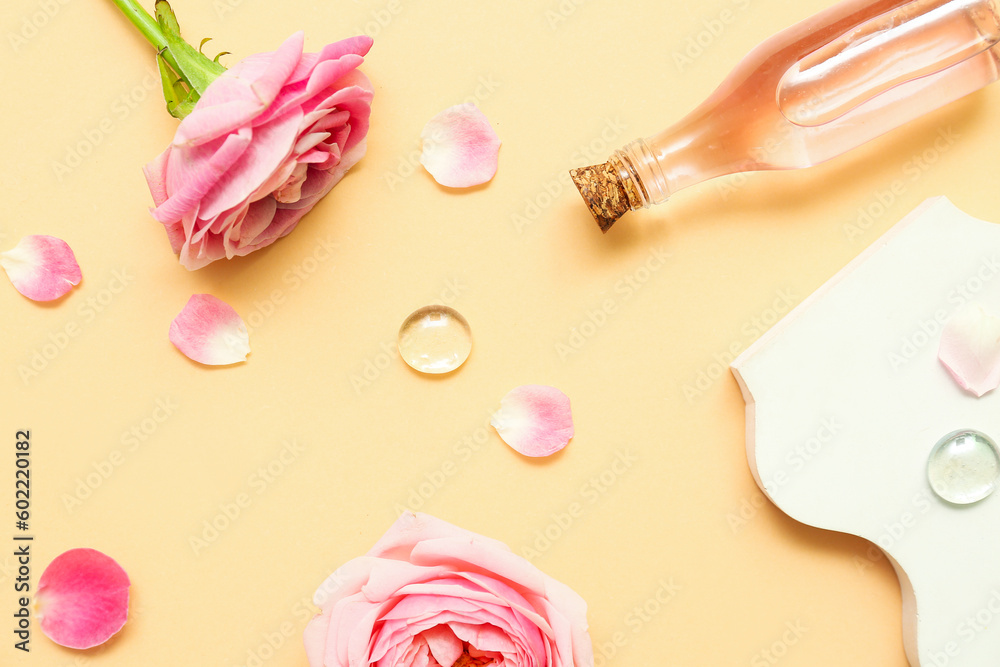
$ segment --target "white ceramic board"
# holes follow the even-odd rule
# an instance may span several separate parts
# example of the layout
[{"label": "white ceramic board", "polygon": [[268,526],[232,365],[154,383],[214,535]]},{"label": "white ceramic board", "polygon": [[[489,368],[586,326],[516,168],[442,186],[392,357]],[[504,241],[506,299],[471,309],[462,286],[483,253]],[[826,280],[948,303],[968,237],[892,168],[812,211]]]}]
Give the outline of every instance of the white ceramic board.
[{"label": "white ceramic board", "polygon": [[1000,314],[1000,225],[973,219],[941,196],[924,202],[736,359],[731,366],[747,403],[747,454],[757,484],[783,512],[806,524],[861,536],[882,547],[894,565],[902,586],[904,643],[910,663],[922,667],[995,667],[1000,664],[1000,491],[974,505],[958,506],[941,501],[933,492],[925,475],[929,452],[942,436],[959,429],[973,428],[1000,442],[1000,389],[978,398],[960,389],[937,358],[941,327],[958,306],[973,300]]}]

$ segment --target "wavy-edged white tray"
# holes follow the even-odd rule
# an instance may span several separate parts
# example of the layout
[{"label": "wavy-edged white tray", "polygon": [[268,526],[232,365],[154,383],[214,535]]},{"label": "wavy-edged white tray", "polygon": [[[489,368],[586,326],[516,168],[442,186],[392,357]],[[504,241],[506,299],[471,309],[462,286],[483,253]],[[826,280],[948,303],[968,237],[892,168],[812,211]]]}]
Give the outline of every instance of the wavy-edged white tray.
[{"label": "wavy-edged white tray", "polygon": [[941,500],[931,490],[926,473],[928,455],[939,439],[954,430],[972,428],[1000,440],[1000,389],[978,398],[960,389],[937,358],[941,328],[956,308],[971,299],[1000,312],[1000,226],[967,216],[943,196],[925,201],[752,345],[731,365],[747,405],[747,455],[756,482],[781,510],[805,524],[866,537],[885,551],[900,580],[903,598],[903,633],[907,657],[914,667],[997,667],[1000,663],[1000,491],[971,506],[955,506]]}]

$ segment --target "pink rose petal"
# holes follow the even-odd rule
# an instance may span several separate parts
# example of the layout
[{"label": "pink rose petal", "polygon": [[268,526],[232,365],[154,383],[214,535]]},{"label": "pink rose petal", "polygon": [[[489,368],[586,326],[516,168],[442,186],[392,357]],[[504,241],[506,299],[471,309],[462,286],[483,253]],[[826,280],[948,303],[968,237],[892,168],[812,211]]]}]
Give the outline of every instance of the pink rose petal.
[{"label": "pink rose petal", "polygon": [[183,353],[192,360],[208,365],[226,365],[245,361],[250,351],[248,330],[244,322],[232,307],[223,301],[209,294],[196,294],[191,297],[184,308],[171,324],[169,332],[170,341]]},{"label": "pink rose petal", "polygon": [[972,302],[958,308],[944,326],[939,347],[939,358],[959,385],[979,397],[996,388],[1000,383],[1000,318],[989,313],[978,303]]},{"label": "pink rose petal", "polygon": [[86,649],[102,644],[119,631],[127,620],[130,581],[126,573],[114,559],[94,549],[79,548],[67,551],[52,561],[40,577],[35,598],[37,603],[36,618],[43,633],[58,645],[78,649]]},{"label": "pink rose petal", "polygon": [[81,271],[72,250],[66,242],[58,238],[45,235],[33,235],[24,237],[13,249],[0,254],[0,264],[5,270],[14,287],[23,295],[35,301],[51,301],[64,295],[82,279]]},{"label": "pink rose petal", "polygon": [[496,173],[498,162],[498,154],[501,142],[484,114],[472,103],[465,103],[448,108],[432,118],[423,129],[421,137],[423,143],[420,161],[437,182],[448,187],[468,187],[488,182]]},{"label": "pink rose petal", "polygon": [[425,640],[433,657],[441,665],[453,665],[460,657],[463,651],[463,644],[448,625],[436,625],[421,633],[421,637]]},{"label": "pink rose petal", "polygon": [[542,385],[524,385],[511,390],[501,401],[501,407],[492,417],[491,423],[505,442],[521,454],[534,457],[548,456],[564,448],[574,434],[569,398],[561,391],[553,387]]}]

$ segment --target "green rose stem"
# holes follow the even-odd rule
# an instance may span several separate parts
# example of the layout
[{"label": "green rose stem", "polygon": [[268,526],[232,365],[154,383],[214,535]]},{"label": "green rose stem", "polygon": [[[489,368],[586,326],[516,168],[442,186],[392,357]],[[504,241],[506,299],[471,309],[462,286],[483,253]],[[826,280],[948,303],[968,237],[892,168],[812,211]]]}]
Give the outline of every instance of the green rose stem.
[{"label": "green rose stem", "polygon": [[227,52],[222,52],[213,61],[182,39],[178,22],[167,0],[157,0],[155,4],[155,19],[140,6],[136,0],[111,0],[148,41],[157,49],[157,61],[168,111],[177,118],[183,118],[189,114],[209,84],[226,70],[217,60]]}]

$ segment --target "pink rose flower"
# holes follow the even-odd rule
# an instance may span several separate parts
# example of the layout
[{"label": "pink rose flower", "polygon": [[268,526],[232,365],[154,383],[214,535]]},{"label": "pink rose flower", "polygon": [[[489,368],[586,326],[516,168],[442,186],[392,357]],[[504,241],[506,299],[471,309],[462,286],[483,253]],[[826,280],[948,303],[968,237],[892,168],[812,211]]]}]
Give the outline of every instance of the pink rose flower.
[{"label": "pink rose flower", "polygon": [[245,255],[291,232],[299,221],[363,155],[373,92],[369,80],[356,69],[372,45],[371,37],[359,36],[328,45],[319,54],[303,53],[303,33],[291,36],[277,51],[250,56],[226,71],[210,84],[192,112],[181,122],[171,146],[144,169],[155,204],[152,215],[165,226],[173,249],[184,266],[192,271],[218,259]]},{"label": "pink rose flower", "polygon": [[585,602],[568,587],[547,576],[502,543],[462,529],[428,515],[404,513],[366,556],[347,562],[325,581],[313,599],[323,612],[312,619],[305,630],[305,646],[311,667],[350,667],[374,665],[381,667],[444,667],[492,664],[505,667],[589,667],[593,665],[592,645],[587,630]]}]

